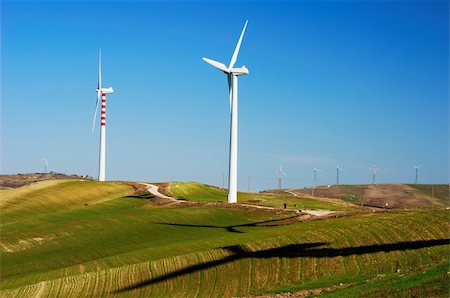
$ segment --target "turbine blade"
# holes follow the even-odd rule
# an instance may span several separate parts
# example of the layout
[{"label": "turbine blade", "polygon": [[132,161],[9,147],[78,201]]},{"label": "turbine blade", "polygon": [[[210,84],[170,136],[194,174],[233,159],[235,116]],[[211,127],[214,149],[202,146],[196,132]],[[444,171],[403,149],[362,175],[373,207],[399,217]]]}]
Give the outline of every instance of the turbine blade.
[{"label": "turbine blade", "polygon": [[202,60],[206,62],[216,68],[226,73],[229,73],[229,69],[222,63],[208,58],[203,57]]},{"label": "turbine blade", "polygon": [[244,35],[248,22],[248,20],[246,21],[240,36],[234,52],[232,57],[228,68],[230,69],[233,68],[234,64],[235,64],[238,56],[242,41]]},{"label": "turbine blade", "polygon": [[98,88],[100,91],[101,87],[101,49],[100,47],[99,54],[99,61],[98,76]]},{"label": "turbine blade", "polygon": [[92,128],[92,133],[90,134],[93,134],[95,127],[96,116],[97,114],[100,98],[100,90],[96,93],[98,93],[97,98],[95,110],[93,121]]}]

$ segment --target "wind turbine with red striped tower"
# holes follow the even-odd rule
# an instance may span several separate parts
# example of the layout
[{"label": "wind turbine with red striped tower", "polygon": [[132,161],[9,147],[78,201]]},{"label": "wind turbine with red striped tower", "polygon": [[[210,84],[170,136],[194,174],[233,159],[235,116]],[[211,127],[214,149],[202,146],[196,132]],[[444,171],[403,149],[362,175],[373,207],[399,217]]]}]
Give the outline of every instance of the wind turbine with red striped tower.
[{"label": "wind turbine with red striped tower", "polygon": [[106,142],[106,94],[110,94],[114,92],[112,87],[102,88],[101,81],[101,48],[99,51],[98,83],[98,85],[96,90],[97,94],[97,98],[95,111],[94,116],[92,129],[92,133],[94,132],[96,119],[100,98],[101,96],[101,108],[100,131],[100,140],[99,163],[99,168],[98,181],[105,181],[105,164]]}]

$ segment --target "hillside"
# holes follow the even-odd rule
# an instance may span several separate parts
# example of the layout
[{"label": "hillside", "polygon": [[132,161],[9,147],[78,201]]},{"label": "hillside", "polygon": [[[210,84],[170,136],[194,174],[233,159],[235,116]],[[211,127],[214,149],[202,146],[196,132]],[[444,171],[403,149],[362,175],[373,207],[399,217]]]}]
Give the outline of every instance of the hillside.
[{"label": "hillside", "polygon": [[302,196],[324,198],[332,198],[339,199],[359,205],[363,204],[366,206],[381,207],[385,207],[387,202],[387,208],[435,207],[450,206],[449,196],[450,192],[449,185],[425,185],[385,184],[378,184],[376,185],[344,185],[322,186],[312,189],[302,189],[288,190],[288,192]]},{"label": "hillside", "polygon": [[59,173],[55,173],[38,173],[22,174],[4,175],[0,175],[0,188],[14,188],[30,184],[36,182],[41,181],[61,179],[89,179],[86,177],[82,177],[74,175],[70,175]]},{"label": "hillside", "polygon": [[[244,204],[271,207],[278,208],[282,208],[293,209],[299,210],[304,209],[322,209],[338,211],[339,210],[344,210],[355,209],[354,207],[339,201],[329,201],[317,200],[313,198],[301,196],[297,196],[290,193],[258,193],[238,192],[238,204]],[[162,191],[169,195],[192,201],[203,202],[227,202],[227,197],[228,193],[226,189],[222,189],[214,186],[195,182],[173,182],[161,184]]]},{"label": "hillside", "polygon": [[[444,209],[416,209],[408,211],[385,210],[356,213],[352,216],[304,221],[292,211],[228,207],[226,203],[217,207],[208,203],[160,205],[143,191],[124,183],[69,180],[40,182],[15,189],[0,190],[0,202],[7,212],[1,219],[0,253],[2,264],[0,284],[0,297],[79,297],[92,296],[151,297],[233,297],[301,291],[351,297],[358,293],[369,296],[438,297],[447,297],[449,289],[447,278],[449,239],[448,211]],[[195,191],[185,192],[185,196],[198,197]]]},{"label": "hillside", "polygon": [[12,220],[25,220],[34,215],[56,214],[60,211],[67,211],[76,208],[85,208],[91,204],[95,204],[112,199],[121,197],[133,194],[134,188],[130,185],[119,182],[98,183],[93,181],[85,180],[75,180],[71,179],[65,180],[48,180],[24,186],[19,188],[2,190],[0,203],[2,223]]}]

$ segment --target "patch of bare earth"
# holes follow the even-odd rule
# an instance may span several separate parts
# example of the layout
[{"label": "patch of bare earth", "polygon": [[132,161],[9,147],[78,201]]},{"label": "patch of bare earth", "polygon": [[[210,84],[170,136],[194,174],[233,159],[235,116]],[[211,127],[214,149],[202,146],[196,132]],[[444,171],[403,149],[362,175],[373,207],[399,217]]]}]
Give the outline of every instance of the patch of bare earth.
[{"label": "patch of bare earth", "polygon": [[80,264],[79,267],[79,271],[80,273],[84,273],[86,269],[86,267],[84,265]]},{"label": "patch of bare earth", "polygon": [[327,201],[331,203],[336,203],[339,201],[347,205],[354,205],[348,202],[344,202],[341,198],[347,197],[352,198],[356,201],[358,206],[362,202],[364,206],[383,208],[408,208],[421,207],[444,206],[431,198],[431,197],[408,185],[402,184],[379,184],[377,185],[346,185],[320,186],[314,189],[298,189],[286,190],[288,193],[308,198]]},{"label": "patch of bare earth", "polygon": [[425,195],[420,193],[416,190],[408,185],[398,184],[385,184],[381,185],[369,185],[366,191],[364,198],[364,205],[379,207],[396,208],[421,207],[432,206],[433,202]]}]

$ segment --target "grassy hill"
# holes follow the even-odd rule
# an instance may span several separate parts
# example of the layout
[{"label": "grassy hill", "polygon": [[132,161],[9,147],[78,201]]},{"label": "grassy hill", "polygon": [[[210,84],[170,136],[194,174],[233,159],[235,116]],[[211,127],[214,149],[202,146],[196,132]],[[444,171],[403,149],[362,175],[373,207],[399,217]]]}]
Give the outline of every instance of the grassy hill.
[{"label": "grassy hill", "polygon": [[[325,295],[353,297],[363,292],[367,297],[375,293],[386,296],[399,293],[405,297],[422,296],[448,297],[447,271],[449,259],[448,211],[444,209],[373,212],[346,217],[303,222],[291,212],[251,209],[178,204],[166,207],[156,204],[143,192],[136,194],[133,186],[118,182],[105,183],[70,180],[41,182],[13,190],[0,190],[2,207],[0,252],[1,260],[0,297],[21,297],[30,296],[53,297],[115,296],[132,297],[231,297],[304,290],[318,291]],[[208,202],[208,194],[202,198]]]},{"label": "grassy hill", "polygon": [[[283,208],[285,203],[288,208],[297,209],[315,209],[338,210],[342,210],[355,209],[347,205],[339,204],[339,202],[327,202],[301,196],[297,196],[287,193],[256,193],[238,192],[238,203]],[[169,195],[188,200],[202,202],[226,202],[228,191],[214,186],[193,182],[173,182],[164,185],[163,190]]]},{"label": "grassy hill", "polygon": [[66,211],[75,208],[79,208],[111,199],[133,194],[134,190],[132,186],[119,182],[112,182],[101,184],[93,181],[85,180],[48,180],[32,184],[15,189],[11,189],[1,190],[1,198],[0,203],[2,222],[9,222],[21,219],[26,220],[31,217],[39,217],[48,214],[56,214],[60,211]]},{"label": "grassy hill", "polygon": [[344,185],[322,186],[312,189],[299,189],[290,191],[303,196],[311,196],[327,198],[335,198],[356,204],[362,204],[377,207],[384,207],[387,203],[389,208],[433,207],[437,207],[450,206],[450,185],[442,184],[429,185],[415,184],[408,185],[404,184],[378,184],[376,185]]}]

